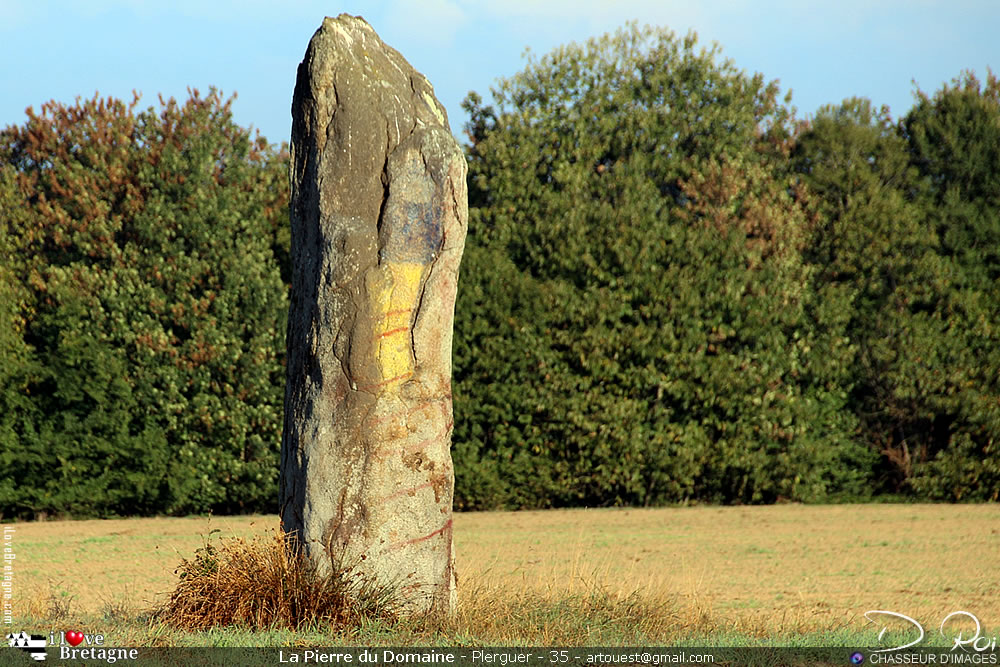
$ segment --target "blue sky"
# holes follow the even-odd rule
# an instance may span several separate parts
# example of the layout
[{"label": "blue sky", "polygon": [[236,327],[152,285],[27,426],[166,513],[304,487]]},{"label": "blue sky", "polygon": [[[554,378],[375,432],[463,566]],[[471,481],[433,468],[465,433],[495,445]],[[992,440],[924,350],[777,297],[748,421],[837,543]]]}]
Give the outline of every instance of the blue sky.
[{"label": "blue sky", "polygon": [[913,104],[913,81],[930,93],[968,68],[985,78],[987,66],[1000,71],[1000,2],[989,0],[843,0],[835,3],[782,0],[680,2],[672,0],[412,0],[268,2],[261,0],[0,0],[0,127],[25,122],[24,108],[52,99],[65,102],[99,93],[130,100],[133,88],[143,93],[141,106],[156,105],[158,92],[184,100],[189,86],[206,91],[212,84],[226,93],[239,93],[233,109],[237,123],[257,128],[272,142],[289,139],[290,103],[296,67],[323,16],[344,12],[364,16],[382,37],[428,77],[448,111],[453,132],[460,137],[466,116],[459,105],[470,89],[489,99],[488,90],[497,77],[512,75],[523,67],[525,47],[540,56],[557,45],[612,31],[628,20],[668,27],[680,35],[695,29],[703,46],[716,41],[739,68],[779,80],[783,91],[791,88],[799,117],[813,113],[819,106],[856,95],[890,106],[896,118]]}]

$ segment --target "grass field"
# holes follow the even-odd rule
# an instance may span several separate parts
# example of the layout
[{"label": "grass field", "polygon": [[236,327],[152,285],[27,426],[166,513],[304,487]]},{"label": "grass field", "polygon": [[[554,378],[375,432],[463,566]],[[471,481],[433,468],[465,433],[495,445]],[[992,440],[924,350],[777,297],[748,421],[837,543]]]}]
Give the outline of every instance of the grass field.
[{"label": "grass field", "polygon": [[728,637],[784,639],[874,632],[863,616],[867,610],[891,610],[911,616],[933,631],[947,614],[960,609],[976,615],[990,633],[1000,626],[1000,505],[784,505],[767,507],[709,507],[456,514],[455,531],[461,606],[457,619],[446,628],[370,626],[337,636],[322,633],[183,636],[147,620],[145,612],[164,601],[176,580],[174,570],[182,558],[190,558],[212,530],[222,531],[211,538],[262,535],[274,531],[276,516],[76,521],[6,524],[16,563],[13,585],[14,617],[49,631],[74,625],[96,631],[117,630],[122,643],[424,643],[556,644],[658,642],[726,642]]}]

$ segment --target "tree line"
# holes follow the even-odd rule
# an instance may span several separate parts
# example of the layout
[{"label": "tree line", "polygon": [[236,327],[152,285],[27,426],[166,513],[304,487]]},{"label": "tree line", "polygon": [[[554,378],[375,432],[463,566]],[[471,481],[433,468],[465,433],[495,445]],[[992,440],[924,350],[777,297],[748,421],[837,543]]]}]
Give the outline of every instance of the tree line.
[{"label": "tree line", "polygon": [[[805,121],[797,118],[776,85],[667,30],[629,25],[613,34],[560,48],[496,83],[489,105],[475,92],[467,96],[470,227],[456,307],[454,363],[456,506],[461,509],[892,499],[995,502],[1000,496],[1000,85],[991,72],[983,82],[967,71],[931,95],[917,90],[914,105],[899,120],[860,97],[822,108]],[[275,511],[289,266],[287,152],[233,123],[230,102],[214,91],[154,108],[97,97],[70,105],[51,103],[0,133],[0,505],[4,517]]]}]

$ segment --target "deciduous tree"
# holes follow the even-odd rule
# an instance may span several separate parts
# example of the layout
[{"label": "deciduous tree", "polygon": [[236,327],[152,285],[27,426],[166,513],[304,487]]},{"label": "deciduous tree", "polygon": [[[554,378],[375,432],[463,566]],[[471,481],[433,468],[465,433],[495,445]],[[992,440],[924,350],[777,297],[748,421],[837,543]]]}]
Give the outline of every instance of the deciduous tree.
[{"label": "deciduous tree", "polygon": [[277,219],[285,220],[287,187],[281,173],[284,158],[233,122],[229,104],[214,90],[204,98],[195,91],[185,104],[161,100],[160,109],[136,110],[138,97],[130,104],[98,97],[69,106],[48,102],[38,114],[29,109],[27,123],[0,132],[4,262],[17,307],[6,305],[3,315],[15,321],[14,354],[6,359],[2,401],[5,425],[0,434],[4,466],[1,504],[4,514],[27,515],[54,512],[101,514],[258,510],[275,497],[282,393],[281,362],[286,296],[275,255]]},{"label": "deciduous tree", "polygon": [[680,40],[668,31],[631,26],[612,35],[560,48],[496,85],[493,106],[469,95],[471,231],[456,324],[456,436],[458,465],[493,473],[488,486],[463,485],[460,466],[458,496],[479,507],[493,503],[518,505],[649,504],[692,499],[758,503],[783,498],[815,500],[843,491],[857,492],[866,472],[865,452],[855,443],[853,418],[843,411],[851,351],[845,340],[843,310],[810,294],[811,273],[800,257],[810,218],[793,194],[784,167],[791,114],[777,99],[777,85],[743,73],[713,50],[698,49],[693,34]]}]

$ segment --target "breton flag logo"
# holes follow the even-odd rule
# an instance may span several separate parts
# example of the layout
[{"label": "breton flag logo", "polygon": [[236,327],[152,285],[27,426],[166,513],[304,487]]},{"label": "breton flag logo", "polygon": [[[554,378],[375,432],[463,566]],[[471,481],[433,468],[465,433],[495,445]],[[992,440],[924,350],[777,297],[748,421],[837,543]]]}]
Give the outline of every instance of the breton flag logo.
[{"label": "breton flag logo", "polygon": [[22,631],[16,634],[11,633],[7,635],[8,645],[11,647],[20,649],[29,653],[35,661],[43,661],[47,658],[45,648],[47,643],[44,635],[30,635]]}]

